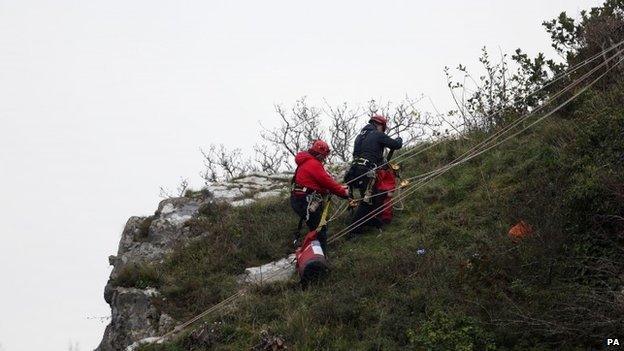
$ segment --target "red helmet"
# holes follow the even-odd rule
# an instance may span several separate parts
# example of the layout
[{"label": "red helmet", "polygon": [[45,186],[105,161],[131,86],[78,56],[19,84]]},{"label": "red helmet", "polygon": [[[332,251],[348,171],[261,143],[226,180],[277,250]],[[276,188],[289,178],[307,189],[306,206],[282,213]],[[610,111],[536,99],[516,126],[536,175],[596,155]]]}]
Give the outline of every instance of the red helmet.
[{"label": "red helmet", "polygon": [[373,115],[369,121],[369,123],[372,122],[374,122],[381,125],[382,126],[384,131],[386,130],[388,121],[387,118],[382,115],[376,114],[377,115]]},{"label": "red helmet", "polygon": [[312,144],[308,151],[311,153],[319,155],[323,157],[327,157],[329,155],[330,151],[329,145],[325,142],[321,140],[315,140]]}]

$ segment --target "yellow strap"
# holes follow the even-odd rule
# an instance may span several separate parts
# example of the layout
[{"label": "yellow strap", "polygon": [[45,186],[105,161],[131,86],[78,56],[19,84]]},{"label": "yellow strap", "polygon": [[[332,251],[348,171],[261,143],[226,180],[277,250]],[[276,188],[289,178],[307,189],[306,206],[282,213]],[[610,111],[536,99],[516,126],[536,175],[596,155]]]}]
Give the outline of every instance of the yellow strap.
[{"label": "yellow strap", "polygon": [[320,231],[323,227],[327,225],[327,219],[331,202],[329,200],[329,196],[324,196],[323,201],[324,201],[324,205],[321,217],[319,224],[315,230]]}]

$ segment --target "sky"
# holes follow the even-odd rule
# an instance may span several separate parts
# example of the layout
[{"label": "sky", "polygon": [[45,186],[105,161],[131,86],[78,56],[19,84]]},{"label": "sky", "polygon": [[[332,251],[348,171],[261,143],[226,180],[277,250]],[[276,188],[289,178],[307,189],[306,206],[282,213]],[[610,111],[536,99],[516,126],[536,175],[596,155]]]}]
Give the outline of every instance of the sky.
[{"label": "sky", "polygon": [[0,0],[0,351],[68,350],[70,344],[89,351],[98,345],[111,312],[102,295],[110,270],[107,257],[116,253],[118,241],[128,216],[151,214],[158,206],[160,186],[175,188],[181,177],[189,177],[192,186],[200,187],[201,156],[198,149],[214,143],[249,150],[258,139],[260,123],[270,126],[276,123],[274,104],[290,105],[304,95],[312,104],[349,102],[356,105],[372,99],[394,101],[426,94],[442,109],[451,105],[442,68],[463,63],[474,67],[483,45],[494,51],[511,52],[519,47],[532,54],[542,51],[554,56],[541,22],[565,10],[571,15],[602,2],[595,0],[551,0],[327,1],[190,1]]}]

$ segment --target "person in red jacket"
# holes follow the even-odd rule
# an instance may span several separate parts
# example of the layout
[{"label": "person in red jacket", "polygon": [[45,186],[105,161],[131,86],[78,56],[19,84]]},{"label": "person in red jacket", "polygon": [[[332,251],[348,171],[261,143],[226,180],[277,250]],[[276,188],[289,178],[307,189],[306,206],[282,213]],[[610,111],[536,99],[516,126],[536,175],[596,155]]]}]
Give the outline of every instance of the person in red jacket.
[{"label": "person in red jacket", "polygon": [[[299,226],[294,239],[296,244],[299,238],[299,232],[304,221],[311,232],[316,229],[320,221],[324,204],[323,201],[323,196],[329,194],[333,194],[345,199],[349,199],[349,194],[346,186],[340,184],[331,177],[325,169],[323,163],[330,153],[330,148],[323,140],[316,140],[308,150],[299,152],[295,157],[297,168],[293,177],[293,187],[290,198],[291,206],[300,219]],[[318,238],[324,253],[326,250],[326,243],[327,237],[326,228],[318,233]]]}]

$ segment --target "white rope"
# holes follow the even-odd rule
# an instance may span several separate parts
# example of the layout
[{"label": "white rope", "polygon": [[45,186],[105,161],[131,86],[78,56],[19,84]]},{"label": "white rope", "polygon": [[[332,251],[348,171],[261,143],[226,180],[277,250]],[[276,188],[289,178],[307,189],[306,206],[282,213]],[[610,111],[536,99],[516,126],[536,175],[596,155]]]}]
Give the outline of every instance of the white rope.
[{"label": "white rope", "polygon": [[[501,137],[510,130],[519,125],[538,112],[542,110],[552,102],[571,90],[582,81],[590,76],[601,68],[605,66],[615,57],[622,53],[624,51],[619,51],[608,59],[603,62],[563,89],[545,101],[545,103],[516,120],[511,124],[492,134],[482,141],[472,147],[453,160],[450,164],[456,163],[466,157],[471,155],[482,147],[492,143]],[[405,179],[404,180],[410,181],[426,177],[443,169],[449,165],[445,165],[437,169]],[[372,195],[372,197],[384,195],[397,189],[399,187]],[[623,41],[604,51],[607,52],[624,43]],[[599,54],[593,57],[589,62],[593,61],[597,57],[603,57]],[[581,65],[577,65],[577,69],[583,66]],[[569,73],[564,74],[568,75]]]},{"label": "white rope", "polygon": [[[425,179],[407,188],[405,192],[390,202],[393,204],[405,198],[435,179],[455,167],[473,159],[516,136],[558,111],[594,85],[615,67],[619,65],[624,59],[623,57],[613,66],[609,68],[597,78],[581,89],[571,97],[551,111],[517,132],[511,135],[499,142],[492,145],[461,160],[440,168],[433,174]],[[379,214],[383,211],[386,205],[382,205],[370,213],[333,236],[327,243],[330,243],[335,241]],[[586,75],[583,79],[594,73],[602,66],[606,64],[624,51],[620,51],[604,62]]]},{"label": "white rope", "polygon": [[[519,101],[525,102],[530,98],[534,96],[563,79],[568,77],[573,73],[594,61],[600,58],[605,54],[619,47],[624,44],[624,39],[612,46],[569,68],[565,71],[555,76],[548,82]],[[439,139],[423,150],[413,149],[397,156],[392,162],[399,164],[401,158],[410,158],[440,143],[444,139]],[[508,107],[501,107],[490,114],[488,117],[492,117],[506,109]],[[384,167],[390,163],[390,161],[388,161],[383,164],[372,169],[374,170]],[[355,178],[346,183],[347,185],[363,177],[364,175]]]}]

